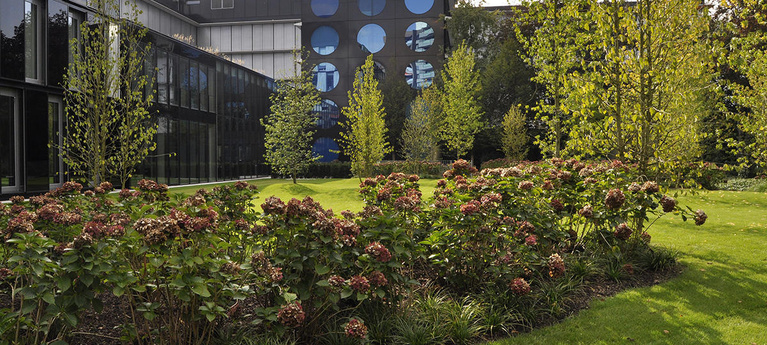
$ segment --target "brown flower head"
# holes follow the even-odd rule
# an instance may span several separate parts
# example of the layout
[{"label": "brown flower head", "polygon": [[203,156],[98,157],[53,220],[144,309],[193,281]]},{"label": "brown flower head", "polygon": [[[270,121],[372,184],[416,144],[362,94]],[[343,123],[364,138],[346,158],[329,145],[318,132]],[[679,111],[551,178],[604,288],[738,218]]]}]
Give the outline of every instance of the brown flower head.
[{"label": "brown flower head", "polygon": [[344,326],[344,330],[346,337],[358,339],[364,339],[367,335],[368,330],[364,323],[358,319],[352,319]]},{"label": "brown flower head", "polygon": [[283,325],[289,327],[298,327],[302,325],[306,317],[306,315],[300,302],[294,302],[284,306],[278,311],[277,317],[279,322]]},{"label": "brown flower head", "polygon": [[628,240],[633,232],[633,231],[625,222],[619,224],[614,232],[614,235],[617,239],[622,240]]},{"label": "brown flower head", "polygon": [[553,278],[557,278],[563,276],[565,272],[565,264],[563,260],[559,255],[555,253],[550,256],[548,260],[549,275]]},{"label": "brown flower head", "polygon": [[613,189],[607,192],[605,199],[605,204],[607,208],[614,210],[620,209],[623,205],[625,201],[625,196],[620,189]]},{"label": "brown flower head", "polygon": [[349,284],[350,287],[354,290],[358,292],[364,293],[368,291],[370,288],[370,284],[368,279],[364,277],[359,275],[354,275],[356,276],[351,277]]},{"label": "brown flower head", "polygon": [[384,274],[382,272],[378,271],[374,271],[369,275],[368,279],[372,286],[383,287],[387,285],[388,285],[388,281]]},{"label": "brown flower head", "polygon": [[706,221],[708,217],[706,213],[702,210],[701,211],[700,209],[695,212],[694,217],[695,224],[699,226],[703,225]]},{"label": "brown flower head", "polygon": [[659,201],[660,205],[661,205],[664,212],[669,213],[667,212],[672,212],[675,208],[677,204],[677,202],[674,198],[664,195],[663,195]]},{"label": "brown flower head", "polygon": [[528,294],[531,290],[529,283],[523,278],[515,278],[509,283],[509,287],[514,294],[519,295],[524,295]]}]

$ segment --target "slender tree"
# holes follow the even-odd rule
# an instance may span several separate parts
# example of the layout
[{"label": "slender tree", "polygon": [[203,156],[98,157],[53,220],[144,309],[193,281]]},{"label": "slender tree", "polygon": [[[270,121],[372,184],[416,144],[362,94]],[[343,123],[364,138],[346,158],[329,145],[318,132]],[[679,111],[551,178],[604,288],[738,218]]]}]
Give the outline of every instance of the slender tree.
[{"label": "slender tree", "polygon": [[[113,177],[118,178],[124,188],[138,164],[155,148],[154,137],[157,127],[149,110],[153,97],[151,86],[154,80],[153,73],[145,71],[144,61],[151,44],[142,42],[147,30],[140,25],[138,19],[139,12],[134,2],[127,1],[121,13],[119,0],[93,0],[92,4],[97,10],[91,23],[84,23],[80,26],[82,41],[73,40],[70,44],[72,60],[64,78],[64,98],[67,121],[66,135],[63,139],[63,159],[76,177],[80,177],[93,186]],[[121,18],[110,15],[123,13]]]},{"label": "slender tree", "polygon": [[372,55],[368,55],[364,65],[356,72],[352,90],[348,91],[349,106],[343,108],[342,113],[347,119],[342,125],[345,131],[341,133],[343,152],[351,158],[352,172],[360,178],[372,176],[374,164],[380,162],[391,149],[387,141],[387,130],[385,122],[385,110],[382,104],[382,94],[378,87],[378,82],[374,77],[374,64]]},{"label": "slender tree", "polygon": [[442,102],[443,119],[440,125],[440,137],[449,151],[454,152],[457,159],[469,152],[473,148],[474,136],[482,127],[482,111],[477,99],[480,88],[478,74],[475,70],[475,61],[473,50],[464,43],[452,50],[452,54],[448,59],[441,74],[443,83]]},{"label": "slender tree", "polygon": [[527,154],[527,150],[526,146],[528,141],[526,118],[517,105],[513,105],[509,110],[504,117],[503,124],[502,148],[506,158],[516,160],[523,160]]},{"label": "slender tree", "polygon": [[297,183],[297,175],[306,170],[311,163],[321,157],[312,155],[311,141],[314,133],[311,129],[315,124],[316,120],[311,110],[320,101],[319,92],[313,85],[311,69],[305,68],[303,54],[294,51],[294,57],[298,71],[291,77],[277,82],[277,92],[270,95],[271,105],[271,112],[261,122],[265,129],[265,133],[266,161],[277,173],[291,176],[293,183]]},{"label": "slender tree", "polygon": [[435,86],[431,86],[422,90],[412,104],[410,115],[407,119],[400,139],[403,153],[407,160],[433,161],[437,159],[439,151],[439,122],[441,109],[439,93]]},{"label": "slender tree", "polygon": [[578,45],[576,33],[582,26],[580,12],[583,0],[548,0],[536,1],[524,0],[523,5],[527,10],[518,14],[522,22],[535,27],[535,33],[531,36],[526,35],[521,29],[522,25],[517,28],[518,40],[524,44],[526,53],[525,60],[535,69],[536,75],[531,79],[545,87],[545,96],[538,105],[538,118],[549,126],[549,131],[546,136],[537,138],[537,143],[545,153],[559,157],[565,140],[565,128],[564,124],[569,114],[563,103],[569,94],[568,83],[569,72],[578,64]]}]

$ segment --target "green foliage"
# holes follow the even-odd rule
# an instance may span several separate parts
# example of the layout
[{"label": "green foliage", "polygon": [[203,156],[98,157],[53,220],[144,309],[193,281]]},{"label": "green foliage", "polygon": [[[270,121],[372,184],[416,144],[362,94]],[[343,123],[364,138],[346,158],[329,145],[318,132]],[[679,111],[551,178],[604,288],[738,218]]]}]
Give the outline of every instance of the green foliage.
[{"label": "green foliage", "polygon": [[455,152],[456,158],[460,158],[472,149],[474,141],[474,136],[482,127],[482,111],[477,100],[480,87],[478,74],[475,70],[475,59],[473,50],[463,42],[453,50],[444,67],[442,75],[443,88],[441,98],[442,109],[444,117],[440,124],[440,136],[448,151]]},{"label": "green foliage", "polygon": [[277,92],[270,95],[271,111],[261,122],[265,129],[264,142],[266,150],[265,160],[277,174],[290,175],[296,184],[296,177],[308,169],[312,162],[322,157],[313,156],[311,144],[314,132],[309,129],[315,125],[315,118],[312,112],[313,107],[319,102],[319,91],[313,86],[311,70],[306,68],[303,64],[304,59],[299,52],[294,52],[294,57],[298,62],[296,75],[277,82]]},{"label": "green foliage", "polygon": [[735,141],[735,150],[748,154],[739,161],[744,165],[756,165],[764,168],[767,164],[767,102],[765,96],[767,92],[767,54],[764,49],[767,44],[767,19],[764,15],[767,11],[763,2],[751,1],[740,2],[727,2],[724,6],[728,11],[729,24],[726,28],[733,37],[729,44],[729,51],[726,62],[742,76],[747,80],[743,82],[733,82],[728,84],[734,92],[734,100],[740,106],[745,108],[730,114],[739,122],[741,129],[753,136],[753,142]]},{"label": "green foliage", "polygon": [[385,123],[385,110],[382,105],[382,94],[378,87],[378,82],[374,77],[374,63],[371,54],[363,66],[357,70],[352,90],[348,91],[349,106],[343,108],[342,113],[348,120],[341,125],[346,131],[341,133],[344,153],[350,157],[352,164],[352,171],[355,176],[362,177],[372,176],[373,164],[380,162],[392,149],[386,141],[388,130]]},{"label": "green foliage", "polygon": [[404,128],[400,137],[403,154],[408,161],[433,161],[437,159],[439,155],[439,127],[441,111],[440,95],[435,87],[430,87],[421,91],[421,92],[412,103],[410,116],[406,119]]},{"label": "green foliage", "polygon": [[[500,13],[497,11],[492,12],[467,0],[458,0],[450,13],[450,17],[446,19],[446,27],[450,35],[451,41],[456,42],[463,42],[473,51],[477,53],[477,58],[480,62],[479,64],[483,66],[489,50],[493,45],[493,40],[499,29],[499,21]],[[457,49],[464,49],[459,46]]]},{"label": "green foliage", "polygon": [[538,119],[546,123],[550,132],[543,137],[537,138],[537,142],[545,153],[559,157],[564,138],[564,123],[570,112],[562,105],[570,92],[568,85],[568,72],[576,66],[578,59],[578,44],[575,33],[581,27],[580,9],[583,1],[546,0],[541,2],[535,1],[526,1],[522,3],[527,11],[519,14],[522,22],[536,27],[535,33],[530,37],[522,31],[520,25],[516,29],[517,39],[524,44],[526,54],[524,60],[536,70],[533,81],[545,87],[545,97],[538,105]]},{"label": "green foliage", "polygon": [[415,174],[427,178],[437,178],[442,176],[442,175],[449,167],[444,164],[435,162],[419,161],[393,161],[391,162],[384,162],[376,164],[375,163],[374,170],[375,175],[387,175],[398,172],[409,174]]},{"label": "green foliage", "polygon": [[[116,177],[124,186],[137,166],[157,145],[153,142],[157,127],[149,111],[154,95],[145,91],[153,89],[154,74],[145,70],[144,62],[152,45],[142,42],[148,30],[140,26],[138,19],[139,12],[136,3],[128,1],[121,9],[120,0],[97,0],[91,5],[100,10],[95,12],[93,23],[82,23],[80,27],[82,41],[73,40],[70,44],[72,61],[64,77],[64,109],[67,119],[66,129],[62,149],[64,162],[69,166],[73,177],[82,179],[92,186],[97,186],[103,181]],[[123,18],[114,18],[104,13],[123,13]]]},{"label": "green foliage", "polygon": [[528,141],[526,119],[520,110],[518,106],[512,106],[504,116],[502,126],[503,124],[502,148],[507,159],[516,160],[523,160],[527,154],[526,146]]},{"label": "green foliage", "polygon": [[[413,101],[416,95],[415,91],[407,83],[404,78],[389,77],[384,79],[380,86],[383,97],[382,105],[386,112],[386,125],[388,132],[390,138],[401,138],[407,126],[410,110],[410,105]],[[394,140],[391,142],[394,155],[393,159],[397,159],[396,154],[406,154],[400,141]]]}]

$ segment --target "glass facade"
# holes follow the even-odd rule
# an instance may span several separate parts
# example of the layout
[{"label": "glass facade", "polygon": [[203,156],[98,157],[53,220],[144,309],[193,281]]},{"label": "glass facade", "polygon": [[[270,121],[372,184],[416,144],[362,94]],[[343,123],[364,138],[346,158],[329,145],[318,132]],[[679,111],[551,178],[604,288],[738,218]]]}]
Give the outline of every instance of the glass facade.
[{"label": "glass facade", "polygon": [[405,4],[407,9],[414,14],[423,14],[427,12],[432,8],[434,4],[434,0],[405,0]]},{"label": "glass facade", "polygon": [[405,42],[407,47],[411,50],[417,52],[424,52],[430,48],[433,44],[435,39],[434,31],[426,22],[416,22],[409,25],[405,33]]},{"label": "glass facade", "polygon": [[419,89],[430,86],[435,75],[434,68],[432,64],[424,60],[418,60],[411,63],[406,67],[405,76],[407,82],[413,89]]},{"label": "glass facade", "polygon": [[340,109],[338,105],[333,101],[328,99],[323,99],[313,108],[313,112],[317,118],[316,122],[316,126],[321,129],[328,129],[336,126],[340,117]]},{"label": "glass facade", "polygon": [[330,162],[338,160],[339,156],[338,152],[339,148],[338,144],[330,137],[320,137],[314,142],[312,150],[314,156],[321,156],[318,160],[320,162]]},{"label": "glass facade", "polygon": [[314,67],[312,75],[312,79],[315,86],[320,92],[326,92],[330,91],[335,88],[338,84],[339,80],[339,71],[334,65],[330,63],[325,62],[321,63]]},{"label": "glass facade", "polygon": [[381,13],[386,5],[386,0],[358,0],[358,6],[361,13],[368,16],[375,16]]},{"label": "glass facade", "polygon": [[311,9],[315,16],[322,18],[327,18],[333,16],[337,11],[339,7],[339,0],[311,0]]},{"label": "glass facade", "polygon": [[367,24],[358,31],[357,40],[360,48],[366,53],[377,53],[385,46],[386,40],[386,32],[382,27],[376,24]]},{"label": "glass facade", "polygon": [[320,26],[312,32],[311,43],[312,47],[314,51],[321,55],[328,55],[334,52],[337,48],[339,44],[339,36],[336,30],[329,26]]},{"label": "glass facade", "polygon": [[[269,112],[269,97],[274,87],[273,80],[260,74],[162,35],[150,31],[145,41],[152,46],[144,63],[146,73],[155,77],[155,82],[145,91],[148,96],[156,91],[152,108],[158,127],[156,148],[134,172],[134,180],[148,178],[171,184],[180,184],[235,179],[268,174],[269,170],[263,166],[263,130],[258,122]],[[0,192],[3,198],[20,193],[40,193],[59,186],[67,180],[66,167],[61,158],[61,145],[66,126],[61,80],[73,55],[69,46],[70,39],[81,39],[80,26],[89,15],[87,9],[74,2],[55,0],[0,0]],[[338,84],[338,72],[334,67],[323,74],[323,82],[329,85]],[[221,7],[237,2],[224,0]]]}]

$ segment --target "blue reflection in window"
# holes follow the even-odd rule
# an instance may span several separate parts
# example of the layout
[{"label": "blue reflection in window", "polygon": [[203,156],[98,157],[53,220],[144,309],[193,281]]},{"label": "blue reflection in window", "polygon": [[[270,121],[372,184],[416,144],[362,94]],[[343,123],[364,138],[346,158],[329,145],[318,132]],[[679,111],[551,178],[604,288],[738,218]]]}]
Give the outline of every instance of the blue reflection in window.
[{"label": "blue reflection in window", "polygon": [[430,10],[433,6],[435,0],[405,0],[405,5],[409,11],[415,14],[422,14]]},{"label": "blue reflection in window", "polygon": [[383,28],[376,24],[367,24],[360,29],[357,36],[357,42],[362,50],[367,53],[377,53],[383,48],[386,42],[386,34]]},{"label": "blue reflection in window", "polygon": [[323,156],[317,161],[322,162],[330,162],[338,160],[338,155],[339,147],[336,142],[332,139],[328,137],[319,137],[315,142],[312,147],[312,151],[315,156],[319,155]]},{"label": "blue reflection in window", "polygon": [[360,11],[364,14],[368,16],[374,16],[380,14],[384,8],[386,4],[386,0],[358,0],[358,4]]},{"label": "blue reflection in window", "polygon": [[332,53],[337,49],[339,42],[339,36],[336,30],[329,26],[321,26],[315,29],[311,37],[311,44],[314,51],[321,55],[328,55]]},{"label": "blue reflection in window", "polygon": [[406,67],[405,76],[407,82],[413,89],[419,89],[430,86],[435,75],[433,65],[424,60],[418,60],[411,63]]},{"label": "blue reflection in window", "polygon": [[315,86],[319,91],[324,92],[330,91],[336,87],[338,83],[339,79],[339,72],[333,64],[325,62],[318,65],[314,67],[312,79]]},{"label": "blue reflection in window", "polygon": [[322,99],[318,104],[314,106],[313,111],[317,118],[316,123],[317,127],[324,129],[329,129],[337,124],[340,116],[340,110],[338,106],[334,101],[327,99]]},{"label": "blue reflection in window", "polygon": [[434,31],[426,22],[415,22],[408,27],[405,33],[405,40],[408,48],[416,52],[423,52],[429,49],[433,45],[435,37],[434,35]]},{"label": "blue reflection in window", "polygon": [[339,7],[339,0],[311,0],[311,7],[313,12],[317,17],[324,18],[330,17],[335,14]]}]

